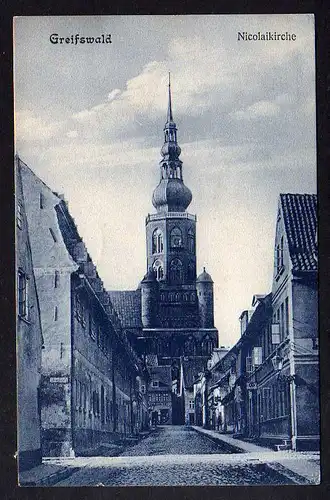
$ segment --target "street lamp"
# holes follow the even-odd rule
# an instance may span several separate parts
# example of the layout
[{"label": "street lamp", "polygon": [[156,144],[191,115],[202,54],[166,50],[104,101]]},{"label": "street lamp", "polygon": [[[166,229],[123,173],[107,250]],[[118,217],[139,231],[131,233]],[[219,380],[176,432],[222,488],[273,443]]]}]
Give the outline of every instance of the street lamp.
[{"label": "street lamp", "polygon": [[271,360],[272,360],[273,367],[275,372],[279,372],[282,370],[283,366],[283,360],[281,356],[277,353],[273,356]]}]

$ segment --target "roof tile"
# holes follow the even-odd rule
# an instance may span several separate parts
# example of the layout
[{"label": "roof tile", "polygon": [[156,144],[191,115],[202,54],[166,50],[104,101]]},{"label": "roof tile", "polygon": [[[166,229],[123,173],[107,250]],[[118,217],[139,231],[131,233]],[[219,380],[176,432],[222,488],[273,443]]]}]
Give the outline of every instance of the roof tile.
[{"label": "roof tile", "polygon": [[317,261],[315,257],[317,253],[317,195],[309,194],[289,194],[280,194],[280,197],[283,216],[293,268],[293,271],[317,271]]}]

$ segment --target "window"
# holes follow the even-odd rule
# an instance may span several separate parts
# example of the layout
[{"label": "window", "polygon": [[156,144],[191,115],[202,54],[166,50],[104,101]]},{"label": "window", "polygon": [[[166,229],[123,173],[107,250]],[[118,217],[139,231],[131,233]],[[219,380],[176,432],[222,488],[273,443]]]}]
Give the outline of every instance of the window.
[{"label": "window", "polygon": [[84,328],[86,325],[85,309],[84,304],[81,299],[79,295],[77,293],[75,303],[75,313],[77,320],[81,323]]},{"label": "window", "polygon": [[18,275],[18,314],[22,317],[23,317],[27,318],[28,314],[28,281],[27,277],[25,273],[19,270]]},{"label": "window", "polygon": [[252,373],[253,368],[252,367],[252,360],[251,356],[247,356],[246,359],[246,373],[248,374]]},{"label": "window", "polygon": [[18,200],[17,207],[17,227],[20,229],[22,229],[23,223],[23,212],[22,203],[19,201]]},{"label": "window", "polygon": [[276,258],[275,256],[276,264],[276,274],[279,274],[282,269],[284,266],[283,252],[284,248],[284,240],[283,236],[282,236],[279,243],[277,244],[276,249]]},{"label": "window", "polygon": [[143,385],[141,387],[141,393],[144,394],[146,393],[146,387],[147,386]]},{"label": "window", "polygon": [[192,228],[190,228],[188,232],[188,249],[190,253],[194,253],[195,251],[195,237],[194,232]]},{"label": "window", "polygon": [[260,366],[262,363],[262,347],[257,346],[259,347],[253,347],[253,365],[256,366]]},{"label": "window", "polygon": [[189,408],[190,410],[194,410],[195,407],[194,400],[189,400]]},{"label": "window", "polygon": [[288,337],[289,333],[289,300],[287,296],[285,300],[284,317],[284,322],[285,326],[284,331],[285,338]]},{"label": "window", "polygon": [[183,278],[183,266],[181,260],[177,259],[173,259],[170,264],[170,281],[177,284],[182,282]]},{"label": "window", "polygon": [[153,269],[155,273],[156,277],[156,278],[158,281],[163,279],[164,275],[163,264],[161,260],[157,259],[154,263],[153,265]]},{"label": "window", "polygon": [[43,193],[40,193],[39,196],[39,205],[40,209],[43,209],[45,205],[44,202],[44,197]]},{"label": "window", "polygon": [[95,322],[91,314],[89,314],[89,334],[94,341],[96,340],[97,334],[97,327]]},{"label": "window", "polygon": [[213,347],[213,343],[212,339],[208,336],[205,336],[202,342],[202,352],[204,355],[208,355],[212,353]]},{"label": "window", "polygon": [[49,230],[54,242],[56,243],[57,241],[57,239],[54,232],[52,228],[49,228]]},{"label": "window", "polygon": [[57,288],[59,284],[59,271],[55,270],[54,279],[54,288]]},{"label": "window", "polygon": [[58,319],[58,308],[59,307],[55,306],[54,311],[54,321],[57,321]]},{"label": "window", "polygon": [[153,380],[152,383],[152,387],[159,387],[159,381],[157,380]]},{"label": "window", "polygon": [[283,341],[285,337],[285,325],[284,308],[284,303],[282,302],[280,306],[280,316],[281,334],[281,341]]},{"label": "window", "polygon": [[189,337],[185,342],[184,347],[184,354],[187,355],[192,355],[192,356],[196,354],[196,346],[195,341],[193,337]]},{"label": "window", "polygon": [[195,273],[195,266],[193,262],[189,262],[188,267],[188,281],[190,282],[194,281],[196,276]]},{"label": "window", "polygon": [[170,236],[170,246],[173,248],[182,247],[182,234],[180,229],[176,227],[171,231]]},{"label": "window", "polygon": [[274,323],[271,325],[272,329],[272,344],[275,345],[279,344],[280,342],[280,326],[278,323]]},{"label": "window", "polygon": [[157,228],[153,233],[152,238],[152,253],[159,253],[163,252],[163,235],[161,231]]}]

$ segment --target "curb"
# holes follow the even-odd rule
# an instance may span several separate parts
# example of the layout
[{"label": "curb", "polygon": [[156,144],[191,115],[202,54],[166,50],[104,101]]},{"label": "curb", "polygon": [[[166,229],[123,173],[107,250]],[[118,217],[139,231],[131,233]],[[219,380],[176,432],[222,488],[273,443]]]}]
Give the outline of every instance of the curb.
[{"label": "curb", "polygon": [[292,481],[296,484],[303,485],[313,485],[317,483],[315,483],[310,481],[305,477],[297,473],[292,471],[278,462],[268,463],[267,461],[266,465],[277,473],[288,479]]},{"label": "curb", "polygon": [[238,453],[246,453],[246,450],[238,446],[230,444],[226,442],[219,437],[207,434],[208,433],[204,433],[202,429],[191,427],[192,429],[193,430],[198,433],[203,435],[206,438],[210,440],[219,444],[223,444],[231,448]]},{"label": "curb", "polygon": [[19,482],[20,486],[26,487],[33,486],[52,486],[56,484],[58,482],[62,480],[67,478],[79,470],[79,467],[67,467],[62,470],[56,472],[48,476],[46,476],[38,480],[33,481],[29,481]]}]

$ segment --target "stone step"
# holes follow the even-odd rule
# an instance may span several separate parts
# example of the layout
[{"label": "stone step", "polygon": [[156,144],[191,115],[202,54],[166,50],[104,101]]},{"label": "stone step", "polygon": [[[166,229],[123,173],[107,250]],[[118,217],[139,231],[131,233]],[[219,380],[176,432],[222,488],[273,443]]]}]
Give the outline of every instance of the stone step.
[{"label": "stone step", "polygon": [[274,447],[276,452],[277,451],[284,451],[289,450],[291,449],[291,445],[289,444],[276,444]]}]

